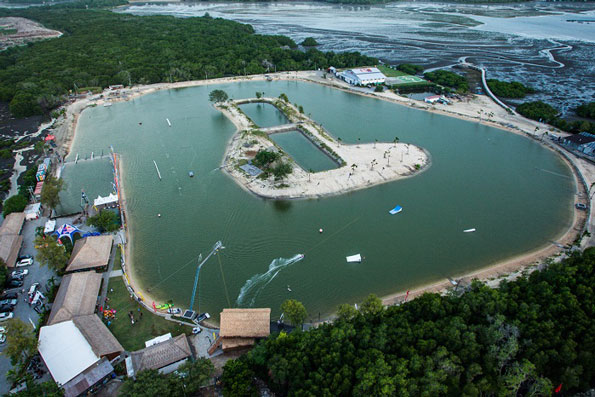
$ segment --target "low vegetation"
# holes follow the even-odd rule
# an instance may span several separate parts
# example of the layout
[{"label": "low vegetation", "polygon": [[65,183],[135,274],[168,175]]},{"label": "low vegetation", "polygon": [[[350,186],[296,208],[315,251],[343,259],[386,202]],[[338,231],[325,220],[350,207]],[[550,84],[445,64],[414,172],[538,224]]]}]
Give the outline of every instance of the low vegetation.
[{"label": "low vegetation", "polygon": [[463,77],[451,71],[441,70],[437,70],[437,71],[425,73],[424,75],[425,79],[437,84],[454,89],[455,90],[460,93],[464,93],[469,91],[467,80]]},{"label": "low vegetation", "polygon": [[595,293],[595,248],[589,248],[583,253],[575,253],[560,263],[551,263],[544,271],[536,271],[513,282],[503,281],[497,290],[474,281],[466,293],[460,294],[451,293],[444,296],[428,293],[406,304],[384,308],[378,298],[370,295],[358,310],[349,305],[340,306],[336,321],[305,332],[297,331],[272,335],[238,360],[228,362],[222,378],[227,395],[246,395],[234,391],[252,389],[254,376],[261,379],[278,395],[310,395],[477,396],[481,395],[524,396],[550,396],[558,387],[568,396],[595,387]]},{"label": "low vegetation", "polygon": [[577,115],[578,115],[585,118],[595,119],[595,102],[588,102],[590,103],[585,103],[577,107],[576,111]]},{"label": "low vegetation", "polygon": [[519,82],[514,81],[510,82],[501,81],[496,79],[488,79],[487,82],[489,88],[496,96],[504,98],[524,98],[528,94],[535,93],[535,90],[528,86],[526,86]]},{"label": "low vegetation", "polygon": [[410,75],[414,75],[423,72],[424,69],[423,66],[412,64],[404,63],[398,65],[397,68],[400,71]]},{"label": "low vegetation", "polygon": [[588,132],[595,134],[595,123],[584,120],[578,120],[570,121],[560,117],[558,110],[554,108],[550,105],[541,101],[523,103],[516,107],[516,111],[522,115],[528,118],[550,124],[562,130],[573,133]]},{"label": "low vegetation", "polygon": [[320,44],[312,37],[307,37],[307,38],[303,40],[300,44],[305,47],[312,47],[317,46]]},{"label": "low vegetation", "polygon": [[9,214],[15,212],[22,212],[28,204],[28,201],[26,197],[20,194],[12,196],[5,200],[3,207],[3,216],[5,217]]}]

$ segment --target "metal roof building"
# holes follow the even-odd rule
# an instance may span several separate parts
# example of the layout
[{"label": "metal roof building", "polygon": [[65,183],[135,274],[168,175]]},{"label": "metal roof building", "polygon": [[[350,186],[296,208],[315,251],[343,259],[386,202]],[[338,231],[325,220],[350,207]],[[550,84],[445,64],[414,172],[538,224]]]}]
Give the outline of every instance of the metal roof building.
[{"label": "metal roof building", "polygon": [[344,71],[338,74],[338,76],[348,83],[354,85],[380,84],[385,82],[386,76],[377,68],[374,67],[370,68],[364,68],[352,69]]}]

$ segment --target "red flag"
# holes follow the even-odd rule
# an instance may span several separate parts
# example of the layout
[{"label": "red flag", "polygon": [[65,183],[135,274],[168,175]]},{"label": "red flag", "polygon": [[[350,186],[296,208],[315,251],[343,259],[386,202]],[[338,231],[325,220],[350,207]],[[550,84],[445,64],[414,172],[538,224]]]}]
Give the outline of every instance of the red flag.
[{"label": "red flag", "polygon": [[555,389],[555,393],[559,393],[561,391],[562,387],[562,383]]},{"label": "red flag", "polygon": [[154,310],[155,312],[156,310],[156,306],[154,301],[152,302],[152,306]]},{"label": "red flag", "polygon": [[408,297],[410,291],[408,289],[407,291],[405,299],[405,303],[407,301]]}]

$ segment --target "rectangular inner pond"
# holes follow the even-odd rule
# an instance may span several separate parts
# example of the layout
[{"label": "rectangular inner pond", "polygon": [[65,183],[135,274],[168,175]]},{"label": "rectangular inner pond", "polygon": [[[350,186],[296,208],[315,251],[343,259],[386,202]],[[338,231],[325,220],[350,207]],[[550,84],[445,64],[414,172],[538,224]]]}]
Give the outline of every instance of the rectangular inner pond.
[{"label": "rectangular inner pond", "polygon": [[298,163],[303,169],[307,171],[311,170],[315,172],[338,168],[338,165],[327,155],[318,148],[299,131],[295,130],[286,132],[273,134],[269,137],[276,143]]},{"label": "rectangular inner pond", "polygon": [[248,103],[239,106],[242,111],[259,127],[266,128],[289,123],[289,121],[284,114],[271,104],[265,103]]}]

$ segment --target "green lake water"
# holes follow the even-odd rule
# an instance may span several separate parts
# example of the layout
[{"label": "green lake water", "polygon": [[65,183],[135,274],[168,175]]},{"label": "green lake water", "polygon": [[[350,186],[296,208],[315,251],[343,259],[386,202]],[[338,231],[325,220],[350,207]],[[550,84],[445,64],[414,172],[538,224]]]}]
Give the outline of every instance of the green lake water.
[{"label": "green lake water", "polygon": [[[141,284],[162,300],[172,299],[183,308],[189,304],[197,255],[206,254],[218,239],[227,246],[201,269],[199,292],[200,311],[209,311],[216,321],[222,307],[271,307],[275,318],[284,299],[293,298],[304,302],[312,320],[331,312],[340,304],[359,302],[371,291],[381,296],[468,272],[546,245],[570,225],[575,187],[570,170],[557,155],[527,138],[483,125],[434,114],[305,82],[248,82],[162,91],[108,107],[93,107],[82,113],[70,157],[108,149],[111,144],[121,156],[124,187],[127,199],[134,272]],[[392,141],[397,135],[401,142],[415,144],[430,151],[432,163],[429,169],[414,177],[335,197],[312,200],[277,201],[260,199],[240,188],[232,179],[219,170],[226,144],[235,130],[234,125],[208,102],[208,93],[218,87],[236,99],[252,97],[256,91],[265,91],[268,97],[286,93],[292,103],[303,105],[306,113],[345,143]],[[345,256],[360,253],[366,258],[361,264],[346,264]],[[399,215],[391,216],[387,212],[397,204],[405,208]],[[305,260],[295,262],[290,259],[299,253],[305,253]],[[159,181],[152,160],[156,160],[163,178]],[[466,228],[477,228],[476,233],[462,233]]]},{"label": "green lake water", "polygon": [[274,106],[267,103],[251,103],[240,105],[240,109],[258,126],[264,128],[290,123],[289,122],[285,115]]},{"label": "green lake water", "polygon": [[307,171],[311,170],[317,172],[337,168],[338,166],[332,159],[320,150],[301,133],[297,131],[286,132],[273,134],[269,137],[276,143],[298,163],[301,168]]}]

